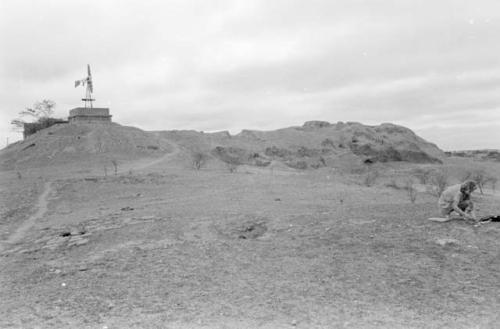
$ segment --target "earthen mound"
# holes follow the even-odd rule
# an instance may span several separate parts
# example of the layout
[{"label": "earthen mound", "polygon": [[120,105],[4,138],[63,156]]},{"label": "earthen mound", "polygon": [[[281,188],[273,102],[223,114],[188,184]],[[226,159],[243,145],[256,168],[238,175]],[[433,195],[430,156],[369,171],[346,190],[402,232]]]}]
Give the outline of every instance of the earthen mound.
[{"label": "earthen mound", "polygon": [[36,167],[99,159],[133,160],[138,158],[159,156],[169,151],[170,145],[152,133],[143,131],[137,128],[124,126],[114,123],[108,124],[57,124],[48,128],[41,130],[22,141],[12,144],[0,151],[0,166],[4,169],[10,169],[28,167]]}]

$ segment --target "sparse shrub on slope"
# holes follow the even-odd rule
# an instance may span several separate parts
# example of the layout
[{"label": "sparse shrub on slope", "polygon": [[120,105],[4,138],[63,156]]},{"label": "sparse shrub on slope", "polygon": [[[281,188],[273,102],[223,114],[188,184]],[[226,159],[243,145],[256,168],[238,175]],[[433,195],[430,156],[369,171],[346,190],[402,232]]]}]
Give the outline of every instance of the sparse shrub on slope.
[{"label": "sparse shrub on slope", "polygon": [[411,203],[415,203],[416,202],[417,194],[417,190],[415,187],[415,185],[413,179],[410,178],[406,180],[405,185],[405,189],[407,193],[407,195]]},{"label": "sparse shrub on slope", "polygon": [[217,146],[210,152],[214,157],[222,161],[227,164],[229,169],[245,164],[265,167],[271,163],[267,158],[256,152],[250,151],[242,148]]},{"label": "sparse shrub on slope", "polygon": [[264,152],[266,156],[283,158],[287,158],[291,157],[293,153],[290,150],[282,148],[279,148],[275,146],[270,146],[272,147],[267,147]]},{"label": "sparse shrub on slope", "polygon": [[446,171],[435,171],[431,176],[430,181],[432,189],[430,192],[433,196],[440,197],[442,193],[446,188],[448,185],[449,177]]},{"label": "sparse shrub on slope", "polygon": [[113,166],[114,170],[114,174],[117,175],[118,171],[118,161],[116,159],[112,159],[111,162]]},{"label": "sparse shrub on slope", "polygon": [[322,157],[321,156],[318,158],[318,162],[316,162],[312,164],[311,165],[312,168],[317,169],[321,168],[322,167],[326,167],[327,163],[326,165],[326,160]]},{"label": "sparse shrub on slope", "polygon": [[470,172],[466,172],[462,178],[463,181],[468,180],[472,180],[476,182],[481,194],[483,194],[483,191],[484,187],[487,183],[491,183],[492,187],[492,189],[495,189],[497,181],[497,178],[494,177],[488,174],[483,170],[477,170]]},{"label": "sparse shrub on slope", "polygon": [[316,157],[320,155],[322,153],[321,150],[306,148],[308,147],[300,147],[297,151],[297,156],[300,157]]},{"label": "sparse shrub on slope", "polygon": [[325,148],[336,148],[336,144],[330,139],[328,138],[326,139],[321,142],[321,146]]},{"label": "sparse shrub on slope", "polygon": [[217,158],[228,164],[236,165],[240,165],[244,163],[248,159],[249,155],[248,155],[246,150],[241,148],[227,147],[218,146],[212,150],[212,154]]},{"label": "sparse shrub on slope", "polygon": [[432,171],[428,169],[417,168],[412,171],[412,175],[416,177],[419,181],[420,183],[425,185],[429,183],[432,173]]},{"label": "sparse shrub on slope", "polygon": [[208,157],[205,153],[198,151],[196,151],[191,154],[192,160],[192,164],[195,170],[200,170],[203,165],[207,162],[208,158]]}]

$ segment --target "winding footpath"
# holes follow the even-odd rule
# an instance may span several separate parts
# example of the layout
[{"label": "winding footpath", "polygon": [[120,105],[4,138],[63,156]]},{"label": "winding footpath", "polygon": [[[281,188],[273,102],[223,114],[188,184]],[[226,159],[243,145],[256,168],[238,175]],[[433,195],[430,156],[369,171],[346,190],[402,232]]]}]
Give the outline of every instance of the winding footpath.
[{"label": "winding footpath", "polygon": [[171,160],[172,158],[180,153],[180,147],[176,143],[168,142],[173,148],[172,152],[166,153],[162,157],[150,160],[146,162],[140,162],[142,161],[128,163],[123,166],[119,169],[117,171],[118,174],[127,172],[131,170],[138,171],[143,170],[158,164]]},{"label": "winding footpath", "polygon": [[6,244],[7,245],[14,244],[18,242],[23,239],[27,232],[29,230],[33,227],[36,221],[40,219],[44,216],[48,209],[48,197],[52,191],[52,184],[50,181],[45,183],[43,191],[39,197],[35,205],[36,212],[32,215],[17,228],[14,233],[9,236],[7,240],[0,244],[0,251],[4,250]]},{"label": "winding footpath", "polygon": [[[43,190],[38,199],[35,205],[36,212],[26,220],[4,241],[0,242],[0,252],[4,251],[8,246],[19,242],[25,237],[27,232],[34,226],[37,220],[42,219],[48,209],[48,198],[52,191],[52,182],[49,181],[45,183]],[[141,170],[171,159],[180,152],[179,146],[175,144],[171,143],[173,150],[172,152],[168,153],[161,157],[144,163],[135,163],[124,167],[117,173],[122,173],[132,169],[135,170]]]}]

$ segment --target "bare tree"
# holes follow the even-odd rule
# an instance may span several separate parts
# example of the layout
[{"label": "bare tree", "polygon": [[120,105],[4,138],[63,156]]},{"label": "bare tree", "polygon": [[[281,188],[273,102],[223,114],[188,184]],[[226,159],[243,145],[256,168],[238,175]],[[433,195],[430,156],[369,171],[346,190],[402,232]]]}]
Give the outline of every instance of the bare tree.
[{"label": "bare tree", "polygon": [[50,117],[53,113],[54,107],[55,109],[56,104],[54,101],[45,99],[44,100],[36,102],[34,104],[32,108],[26,108],[26,110],[20,112],[21,117],[22,116],[31,116],[37,119],[45,117]]},{"label": "bare tree", "polygon": [[53,100],[43,99],[45,100],[35,102],[32,108],[27,108],[19,113],[20,118],[12,120],[11,123],[16,128],[20,129],[24,128],[24,124],[28,122],[24,119],[27,117],[31,118],[31,121],[37,121],[39,122],[49,118],[53,113],[56,104]]}]

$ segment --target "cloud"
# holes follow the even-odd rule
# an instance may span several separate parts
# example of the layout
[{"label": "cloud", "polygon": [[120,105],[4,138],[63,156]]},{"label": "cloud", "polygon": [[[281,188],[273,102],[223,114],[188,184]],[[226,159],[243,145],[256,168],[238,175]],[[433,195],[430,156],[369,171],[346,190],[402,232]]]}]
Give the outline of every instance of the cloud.
[{"label": "cloud", "polygon": [[[396,122],[425,133],[436,131],[451,132],[453,127],[470,130],[469,144],[474,144],[474,128],[486,123],[495,127],[500,77],[500,44],[496,41],[500,27],[500,6],[496,1],[482,0],[473,2],[445,0],[437,2],[372,0],[318,1],[285,0],[225,1],[180,0],[170,1],[32,1],[23,0],[0,2],[0,42],[5,50],[0,53],[0,130],[8,131],[7,123],[20,110],[43,98],[51,98],[57,102],[57,115],[65,116],[70,108],[80,105],[83,89],[73,88],[73,81],[83,77],[87,62],[92,66],[98,104],[110,107],[115,121],[149,130],[174,129],[224,130],[271,129],[298,124],[311,119],[358,121],[366,123]],[[438,134],[429,134],[437,144],[454,142]],[[478,133],[476,147],[480,148],[485,139]],[[500,135],[492,128],[490,137],[500,140]]]}]

